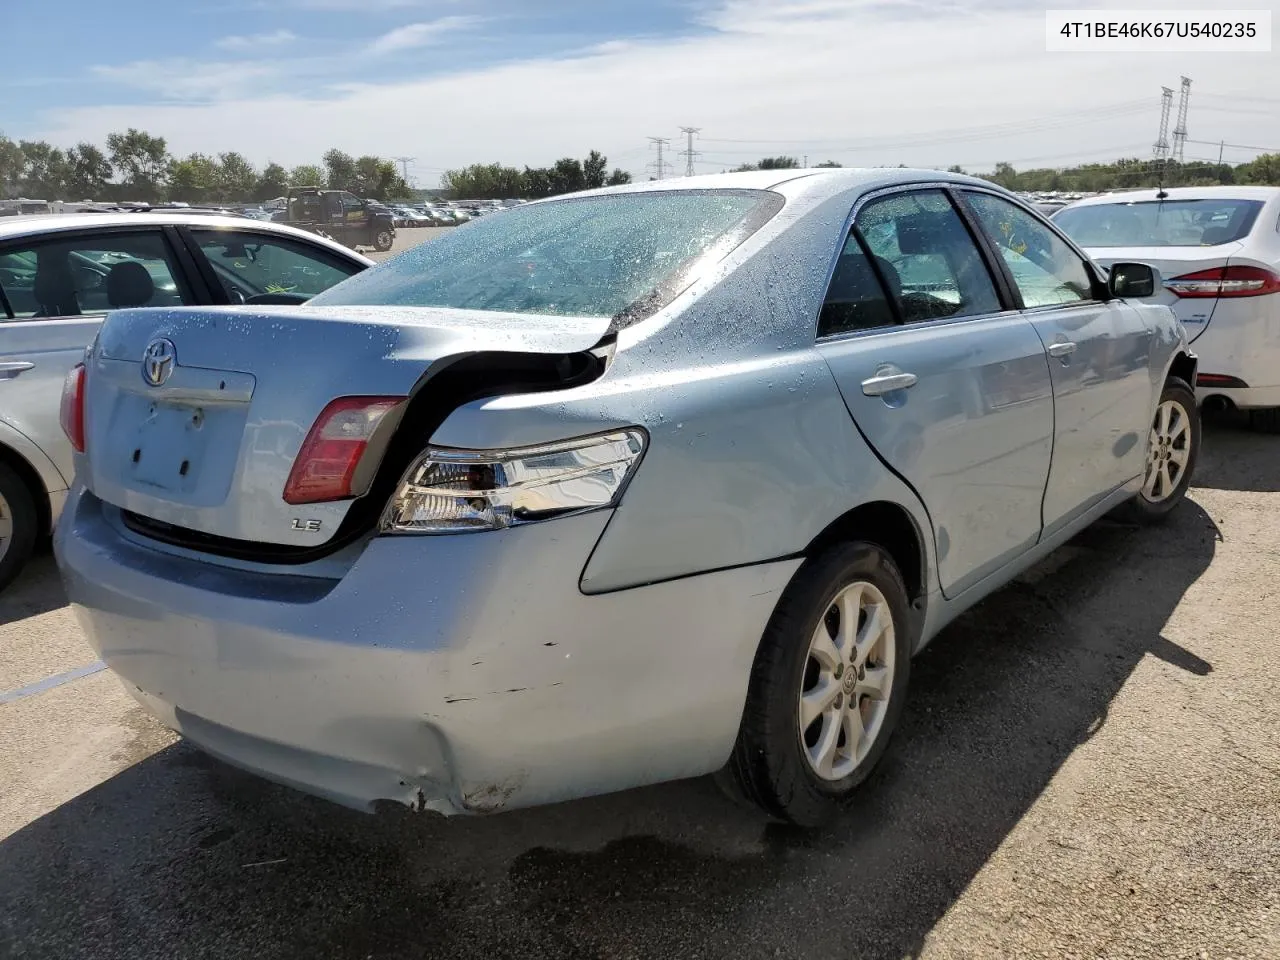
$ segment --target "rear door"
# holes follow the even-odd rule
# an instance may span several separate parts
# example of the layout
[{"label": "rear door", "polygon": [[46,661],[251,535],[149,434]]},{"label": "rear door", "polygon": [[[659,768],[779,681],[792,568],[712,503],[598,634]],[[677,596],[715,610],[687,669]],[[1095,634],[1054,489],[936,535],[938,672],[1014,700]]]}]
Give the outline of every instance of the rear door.
[{"label": "rear door", "polygon": [[0,419],[38,444],[68,482],[74,472],[72,454],[59,425],[60,395],[67,372],[81,359],[108,309],[125,306],[171,306],[195,303],[192,287],[161,226],[150,228],[63,233],[8,241],[0,245],[0,288],[6,305],[0,318]]},{"label": "rear door", "polygon": [[1055,407],[1053,463],[1044,499],[1043,518],[1047,533],[1068,522],[1109,493],[1144,472],[1148,429],[1155,402],[1150,366],[1153,331],[1146,326],[1140,313],[1122,300],[1108,298],[1083,259],[1052,227],[1011,201],[993,193],[972,189],[961,192],[979,224],[996,248],[1026,316],[1039,333],[1049,355]]},{"label": "rear door", "polygon": [[1036,543],[1041,534],[1041,503],[1050,469],[1054,418],[1052,388],[1045,350],[1033,326],[1002,299],[987,261],[946,191],[914,188],[877,194],[860,207],[836,265],[820,318],[818,349],[827,360],[855,423],[883,461],[918,492],[933,522],[942,590],[953,597]]}]

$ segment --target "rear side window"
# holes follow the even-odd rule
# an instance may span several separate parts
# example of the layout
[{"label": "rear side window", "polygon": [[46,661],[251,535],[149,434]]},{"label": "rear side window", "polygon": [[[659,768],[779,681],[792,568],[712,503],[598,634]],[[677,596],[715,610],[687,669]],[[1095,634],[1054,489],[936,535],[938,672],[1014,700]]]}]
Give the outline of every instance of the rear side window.
[{"label": "rear side window", "polygon": [[1013,203],[991,194],[966,192],[966,196],[984,230],[996,245],[1010,272],[1026,307],[1030,308],[1072,304],[1092,299],[1092,278],[1084,260],[1052,230]]},{"label": "rear side window", "polygon": [[191,233],[232,301],[237,302],[265,294],[286,293],[313,297],[361,270],[358,264],[346,262],[322,249],[312,248],[293,240],[245,231],[192,229]]},{"label": "rear side window", "polygon": [[0,248],[0,285],[12,319],[38,319],[103,313],[117,308],[177,306],[194,302],[161,232],[137,232],[92,235],[56,236],[45,239],[20,241]]},{"label": "rear side window", "polygon": [[1123,202],[1084,205],[1066,208],[1055,216],[1054,222],[1081,247],[1124,247],[1213,246],[1241,240],[1249,234],[1263,206],[1263,201],[1222,198],[1218,199],[1167,199],[1163,201]]},{"label": "rear side window", "polygon": [[852,331],[886,326],[894,323],[894,317],[883,287],[855,235],[851,232],[837,261],[819,317],[819,336],[830,336]]},{"label": "rear side window", "polygon": [[942,191],[932,190],[893,195],[869,202],[857,215],[855,225],[897,303],[904,323],[995,313],[1002,309],[996,289],[977,246],[948,197]]},{"label": "rear side window", "polygon": [[502,217],[484,217],[369,270],[311,301],[316,305],[382,305],[452,307],[473,310],[571,316],[610,316],[623,325],[656,311],[696,279],[700,270],[721,258],[766,221],[782,205],[782,198],[767,191],[666,191],[607,195],[532,204],[507,210]]}]

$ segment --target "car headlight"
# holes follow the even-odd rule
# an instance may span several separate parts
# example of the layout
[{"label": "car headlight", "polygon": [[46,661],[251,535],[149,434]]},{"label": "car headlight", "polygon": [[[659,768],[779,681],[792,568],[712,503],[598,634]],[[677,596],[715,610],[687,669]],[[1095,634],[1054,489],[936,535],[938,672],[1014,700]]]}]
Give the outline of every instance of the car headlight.
[{"label": "car headlight", "polygon": [[638,428],[551,444],[499,451],[429,447],[411,466],[383,514],[379,530],[384,533],[445,534],[500,529],[525,523],[611,506],[617,502],[646,445],[646,434]]}]

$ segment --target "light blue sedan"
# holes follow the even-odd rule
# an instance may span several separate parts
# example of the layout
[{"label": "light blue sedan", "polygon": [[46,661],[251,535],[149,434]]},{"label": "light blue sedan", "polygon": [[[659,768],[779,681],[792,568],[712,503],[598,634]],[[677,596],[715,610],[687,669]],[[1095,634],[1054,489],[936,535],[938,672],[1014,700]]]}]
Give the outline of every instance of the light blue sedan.
[{"label": "light blue sedan", "polygon": [[111,314],[66,390],[63,421],[77,453],[77,477],[55,538],[67,590],[91,643],[147,709],[207,751],[261,775],[363,809],[388,801],[450,814],[500,811],[717,771],[770,815],[809,825],[838,810],[881,759],[904,705],[912,656],[960,613],[1110,510],[1158,521],[1185,497],[1199,446],[1194,356],[1168,307],[1141,304],[1160,280],[1146,265],[1114,263],[1107,278],[1051,224],[1009,193],[980,180],[925,170],[764,171],[647,183],[524,205],[465,226],[340,284],[300,308],[128,309]]}]

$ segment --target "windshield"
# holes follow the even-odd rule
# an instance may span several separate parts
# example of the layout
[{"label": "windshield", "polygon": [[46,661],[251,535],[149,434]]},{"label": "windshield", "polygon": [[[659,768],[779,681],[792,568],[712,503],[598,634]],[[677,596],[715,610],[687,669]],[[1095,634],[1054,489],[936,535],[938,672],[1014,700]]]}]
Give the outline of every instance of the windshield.
[{"label": "windshield", "polygon": [[343,283],[311,301],[315,305],[382,305],[450,307],[484,311],[531,313],[570,316],[610,316],[633,321],[661,307],[692,282],[699,268],[720,258],[765,221],[782,203],[780,196],[766,192],[673,190],[588,197],[512,208],[503,218],[480,219]]},{"label": "windshield", "polygon": [[1175,200],[1096,204],[1065,208],[1054,217],[1054,222],[1083,247],[1212,246],[1240,240],[1249,233],[1263,204],[1260,200],[1222,199]]}]

